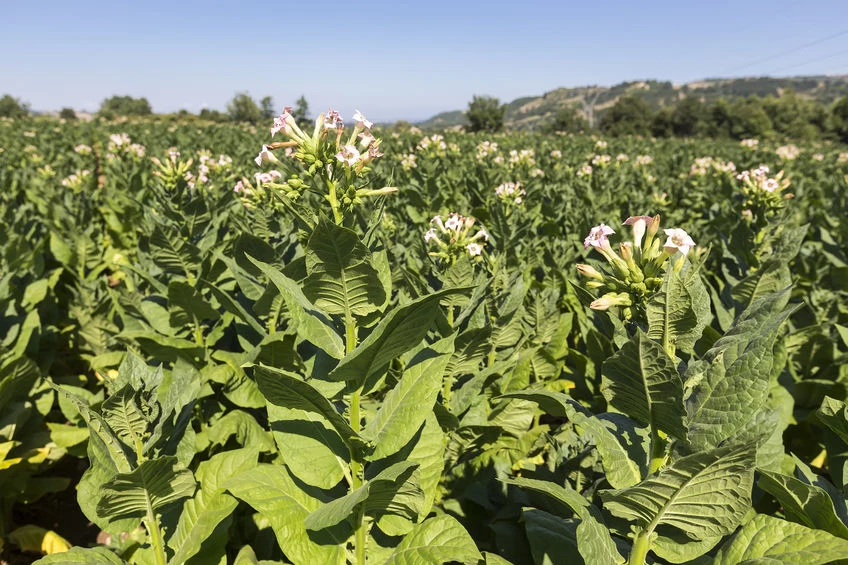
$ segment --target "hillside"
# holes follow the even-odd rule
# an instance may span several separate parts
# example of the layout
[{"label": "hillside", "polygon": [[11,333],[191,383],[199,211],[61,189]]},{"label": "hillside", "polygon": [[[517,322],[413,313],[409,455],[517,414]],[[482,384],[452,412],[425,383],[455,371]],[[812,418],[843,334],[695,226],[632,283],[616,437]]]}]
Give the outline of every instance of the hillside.
[{"label": "hillside", "polygon": [[[507,104],[506,123],[509,129],[530,130],[550,122],[559,109],[571,106],[580,109],[584,116],[593,105],[596,119],[622,96],[632,94],[642,97],[654,107],[659,108],[673,103],[689,95],[695,95],[707,103],[721,97],[731,100],[752,95],[761,96],[778,96],[787,89],[794,89],[797,93],[828,104],[848,93],[848,75],[831,76],[788,77],[784,78],[754,77],[727,79],[708,79],[677,85],[671,83],[653,80],[625,82],[611,87],[590,86],[556,89],[536,97],[522,97]],[[464,125],[466,121],[463,109],[438,114],[419,124],[421,127],[448,128]]]}]

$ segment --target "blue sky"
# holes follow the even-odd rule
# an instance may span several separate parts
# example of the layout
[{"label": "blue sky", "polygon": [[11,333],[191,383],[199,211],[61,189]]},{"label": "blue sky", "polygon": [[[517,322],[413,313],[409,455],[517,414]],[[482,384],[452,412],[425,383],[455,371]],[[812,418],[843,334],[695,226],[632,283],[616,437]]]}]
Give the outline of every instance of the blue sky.
[{"label": "blue sky", "polygon": [[305,94],[315,113],[331,105],[348,114],[357,107],[372,120],[423,119],[439,111],[464,108],[473,94],[490,94],[506,101],[564,86],[610,85],[627,80],[651,78],[680,82],[718,76],[825,74],[848,74],[848,1],[743,0],[729,1],[573,1],[471,2],[461,0],[325,2],[105,1],[0,1],[0,90],[28,101],[35,110],[50,110],[65,106],[93,110],[111,93],[147,97],[156,111],[223,107],[236,91],[247,91],[257,98],[271,94],[279,107]]}]

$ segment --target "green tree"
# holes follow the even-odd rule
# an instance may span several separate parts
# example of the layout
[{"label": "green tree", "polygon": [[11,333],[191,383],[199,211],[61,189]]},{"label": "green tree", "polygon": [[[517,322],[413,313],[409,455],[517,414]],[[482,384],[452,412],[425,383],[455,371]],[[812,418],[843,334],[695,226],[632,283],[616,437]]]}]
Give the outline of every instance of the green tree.
[{"label": "green tree", "polygon": [[224,122],[229,121],[229,116],[226,114],[218,110],[213,110],[206,108],[202,108],[199,114],[199,117],[204,120],[207,120],[215,122]]},{"label": "green tree", "polygon": [[604,133],[615,136],[630,135],[649,135],[653,113],[647,102],[639,97],[631,95],[620,97],[611,108],[605,112],[602,117],[600,127]]},{"label": "green tree", "polygon": [[295,106],[291,113],[292,116],[295,120],[299,127],[303,128],[308,127],[311,123],[309,105],[304,95],[301,95],[295,103]]},{"label": "green tree", "polygon": [[670,119],[673,135],[681,137],[690,137],[703,134],[706,126],[707,110],[702,102],[697,98],[693,96],[688,96],[675,105],[671,112]]},{"label": "green tree", "polygon": [[6,93],[0,100],[0,117],[19,118],[29,114],[29,105]]},{"label": "green tree", "polygon": [[840,140],[848,144],[848,94],[837,101],[832,107],[830,113],[830,121],[831,127]]},{"label": "green tree", "polygon": [[232,100],[227,105],[227,113],[232,121],[237,122],[259,123],[263,118],[262,110],[247,92],[244,92],[236,94]]},{"label": "green tree", "polygon": [[470,132],[497,132],[504,131],[506,106],[500,104],[499,99],[488,96],[482,96],[474,95],[472,100],[468,105],[467,118],[470,124],[465,128]]},{"label": "green tree", "polygon": [[765,110],[761,99],[754,96],[733,101],[730,106],[730,135],[737,139],[766,137],[773,132],[771,120]]},{"label": "green tree", "polygon": [[768,97],[763,100],[763,107],[770,119],[775,132],[781,136],[804,140],[819,139],[826,128],[826,111],[821,104],[798,95],[794,90],[788,89],[779,97]]},{"label": "green tree", "polygon": [[705,124],[707,135],[716,138],[726,138],[731,136],[732,114],[730,104],[725,98],[718,98],[707,110],[706,124]]},{"label": "green tree", "polygon": [[274,108],[273,100],[271,96],[266,96],[260,100],[261,116],[264,121],[270,121],[276,116],[276,112]]},{"label": "green tree", "polygon": [[61,109],[59,113],[59,118],[67,120],[77,120],[76,112],[72,108],[66,107]]},{"label": "green tree", "polygon": [[139,98],[134,98],[128,95],[121,96],[115,95],[103,101],[98,111],[98,115],[106,118],[111,119],[117,116],[139,116],[150,115],[152,111],[151,105],[147,99],[143,97]]},{"label": "green tree", "polygon": [[672,137],[674,134],[674,130],[672,120],[673,108],[665,107],[656,112],[653,117],[651,123],[651,134],[656,137]]},{"label": "green tree", "polygon": [[559,110],[556,114],[552,123],[546,129],[550,131],[559,132],[565,132],[576,133],[589,130],[589,124],[578,109],[572,106],[568,106]]}]

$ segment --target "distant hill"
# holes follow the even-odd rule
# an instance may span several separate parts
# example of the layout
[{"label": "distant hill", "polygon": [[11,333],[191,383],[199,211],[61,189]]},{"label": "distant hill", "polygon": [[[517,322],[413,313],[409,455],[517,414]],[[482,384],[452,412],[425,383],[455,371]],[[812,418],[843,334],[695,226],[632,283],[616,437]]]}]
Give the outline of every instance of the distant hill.
[{"label": "distant hill", "polygon": [[[753,95],[760,96],[779,96],[789,88],[799,94],[829,104],[848,93],[848,75],[834,76],[816,76],[780,78],[756,77],[725,79],[708,79],[677,85],[667,82],[653,80],[625,82],[611,87],[591,86],[555,89],[540,96],[522,97],[507,104],[506,124],[509,129],[530,130],[543,126],[551,121],[559,110],[566,107],[576,107],[587,118],[591,108],[596,119],[622,96],[632,94],[640,96],[656,108],[670,105],[687,96],[693,95],[708,103],[722,96],[729,100]],[[441,128],[451,128],[467,124],[464,110],[456,110],[438,114],[420,123],[420,127]]]}]

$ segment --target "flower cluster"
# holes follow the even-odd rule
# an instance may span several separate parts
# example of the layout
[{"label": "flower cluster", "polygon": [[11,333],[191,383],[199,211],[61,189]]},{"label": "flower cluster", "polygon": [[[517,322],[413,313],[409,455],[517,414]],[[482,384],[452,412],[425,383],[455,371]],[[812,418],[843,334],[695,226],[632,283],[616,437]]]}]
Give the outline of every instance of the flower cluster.
[{"label": "flower cluster", "polygon": [[736,177],[742,184],[742,191],[746,198],[744,207],[751,210],[764,218],[773,214],[782,207],[784,200],[792,198],[792,194],[783,194],[784,190],[789,187],[790,183],[789,179],[783,177],[785,172],[781,171],[771,178],[769,167],[762,165],[756,169],[744,171]]},{"label": "flower cluster", "polygon": [[75,147],[74,146],[74,151],[78,154],[83,155],[87,155],[91,154],[92,150],[93,149],[89,146],[84,144],[80,144]]},{"label": "flower cluster", "polygon": [[411,154],[404,155],[401,159],[401,167],[405,170],[409,170],[417,167],[417,160],[416,155],[411,153]]},{"label": "flower cluster", "polygon": [[555,159],[561,159],[562,157],[562,152],[559,150],[553,150],[550,152],[550,156]]},{"label": "flower cluster", "polygon": [[610,164],[613,158],[609,155],[602,155],[596,154],[591,157],[591,165],[594,167],[600,167],[602,168]]},{"label": "flower cluster", "polygon": [[61,184],[65,187],[70,189],[75,192],[79,192],[88,182],[91,177],[91,172],[88,170],[82,170],[70,175],[61,181]]},{"label": "flower cluster", "polygon": [[793,144],[781,146],[774,150],[778,157],[783,160],[794,160],[800,155],[801,151],[797,146]]},{"label": "flower cluster", "polygon": [[477,153],[476,157],[478,161],[482,161],[498,152],[498,145],[496,142],[484,141],[479,143],[477,147]]},{"label": "flower cluster", "polygon": [[123,156],[140,159],[144,157],[146,153],[146,147],[137,143],[133,143],[130,137],[125,133],[119,133],[110,135],[108,146],[107,145],[108,152],[106,157],[110,160]]},{"label": "flower cluster", "polygon": [[837,164],[844,164],[848,163],[848,152],[843,152],[839,154],[837,158]]},{"label": "flower cluster", "polygon": [[630,160],[628,155],[621,153],[623,154],[618,154],[616,157],[616,161],[620,163],[623,162],[627,162]]},{"label": "flower cluster", "polygon": [[736,165],[732,162],[726,162],[709,157],[705,157],[701,158],[697,158],[690,168],[689,176],[704,176],[710,173],[732,173],[736,172]]},{"label": "flower cluster", "polygon": [[535,151],[531,149],[524,149],[520,150],[511,150],[509,153],[509,164],[513,167],[532,167],[536,165],[535,155]]},{"label": "flower cluster", "polygon": [[506,182],[495,188],[495,193],[499,199],[509,204],[521,205],[523,202],[523,198],[527,193],[519,182]]},{"label": "flower cluster", "polygon": [[750,149],[756,149],[760,143],[758,139],[747,138],[749,139],[744,139],[740,141],[740,146]]},{"label": "flower cluster", "polygon": [[652,156],[648,155],[640,155],[635,158],[634,163],[637,166],[645,166],[651,164],[654,160]]},{"label": "flower cluster", "polygon": [[584,249],[593,248],[605,258],[609,267],[609,272],[599,270],[589,265],[581,264],[577,266],[578,272],[588,278],[587,287],[601,291],[601,296],[590,304],[591,309],[606,310],[614,306],[621,307],[625,318],[629,320],[635,316],[643,321],[645,313],[645,307],[650,297],[660,289],[667,264],[672,257],[680,257],[672,262],[675,270],[681,269],[685,258],[697,244],[685,230],[678,228],[664,229],[665,241],[657,237],[660,227],[660,216],[630,216],[623,225],[632,227],[632,240],[620,243],[617,253],[612,247],[608,237],[616,233],[612,227],[602,224],[592,228],[584,241]]},{"label": "flower cluster", "polygon": [[584,177],[591,176],[593,172],[593,168],[590,164],[585,164],[575,173],[579,177]]},{"label": "flower cluster", "polygon": [[[296,199],[313,184],[330,205],[334,218],[338,223],[355,206],[362,203],[364,198],[387,194],[397,191],[395,187],[385,187],[374,190],[366,187],[372,161],[382,156],[381,147],[382,140],[375,137],[372,131],[374,124],[356,109],[353,115],[354,126],[349,135],[345,137],[345,122],[338,111],[331,109],[317,116],[312,134],[304,132],[291,114],[291,107],[286,107],[280,115],[274,119],[270,129],[271,137],[281,134],[286,139],[264,145],[255,159],[258,166],[281,162],[273,151],[284,149],[285,156],[291,159],[282,165],[288,169],[285,182],[274,182],[282,178],[268,173],[275,178],[256,177],[257,187],[248,191],[240,191],[259,199],[270,193],[289,199]],[[296,164],[305,170],[305,174],[300,173]]]},{"label": "flower cluster", "polygon": [[430,223],[432,227],[424,234],[424,239],[430,250],[429,255],[435,257],[448,264],[452,264],[457,258],[464,254],[473,257],[481,255],[489,234],[482,228],[474,232],[476,220],[470,217],[465,217],[457,213],[450,213],[445,221],[441,216],[435,216]]}]

